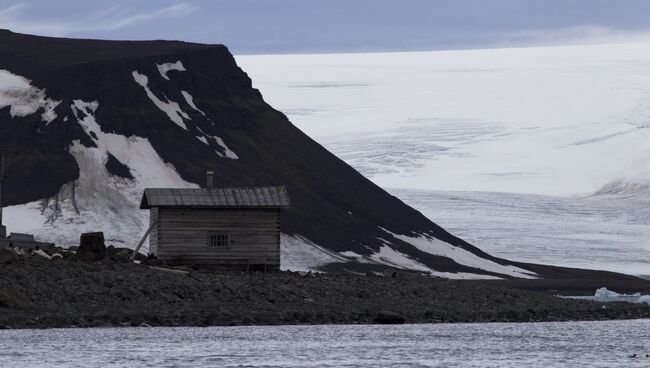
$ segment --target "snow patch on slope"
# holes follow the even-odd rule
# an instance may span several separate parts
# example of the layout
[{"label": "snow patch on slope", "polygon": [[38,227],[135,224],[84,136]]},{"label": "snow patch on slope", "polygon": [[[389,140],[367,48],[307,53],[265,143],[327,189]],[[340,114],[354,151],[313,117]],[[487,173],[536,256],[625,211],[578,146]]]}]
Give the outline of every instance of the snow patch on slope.
[{"label": "snow patch on slope", "polygon": [[318,268],[334,262],[346,262],[349,261],[334,252],[319,246],[310,240],[300,235],[293,235],[281,234],[281,269],[295,271],[316,271]]},{"label": "snow patch on slope", "polygon": [[221,157],[233,159],[239,159],[238,155],[228,147],[225,143],[220,137],[216,136],[212,136],[213,140],[214,138],[216,142],[224,151],[224,153],[223,153],[216,151],[215,152]]},{"label": "snow patch on slope", "polygon": [[170,63],[156,64],[160,74],[164,79],[169,80],[171,79],[166,75],[170,71],[187,71],[180,60],[178,61],[174,63]]},{"label": "snow patch on slope", "polygon": [[429,273],[433,270],[419,262],[411,258],[407,255],[396,250],[386,244],[381,247],[377,253],[372,254],[369,258],[375,262],[394,267]]},{"label": "snow patch on slope", "polygon": [[[140,210],[139,206],[144,187],[165,186],[177,188],[196,188],[196,185],[183,180],[172,165],[164,162],[147,139],[135,136],[127,137],[116,134],[103,132],[94,115],[99,107],[98,102],[86,102],[75,99],[71,107],[77,122],[98,147],[86,147],[76,139],[68,149],[80,168],[79,179],[64,185],[56,196],[22,205],[7,208],[9,227],[15,231],[33,233],[40,239],[66,246],[78,245],[80,231],[105,231],[107,243],[134,248],[149,222],[147,211]],[[129,168],[134,180],[129,180],[111,175],[105,167],[109,153]]]},{"label": "snow patch on slope", "polygon": [[206,137],[204,136],[196,136],[197,139],[206,145],[210,145],[209,144]]},{"label": "snow patch on slope", "polygon": [[20,116],[21,117],[36,113],[39,109],[43,109],[41,116],[42,120],[50,124],[57,116],[54,110],[62,102],[47,98],[45,89],[40,89],[31,85],[31,81],[21,76],[17,75],[5,70],[0,70],[0,109],[10,106],[10,113],[12,117]]},{"label": "snow patch on slope", "polygon": [[168,101],[163,101],[154,94],[148,86],[148,76],[141,74],[137,71],[133,71],[132,74],[135,81],[144,88],[147,95],[156,106],[162,111],[177,125],[186,130],[188,129],[183,119],[192,120],[187,113],[181,109],[178,103],[165,98]]},{"label": "snow patch on slope", "polygon": [[223,151],[223,153],[216,149],[215,152],[219,157],[224,158],[235,159],[233,160],[239,159],[238,155],[228,147],[225,143],[221,138],[217,136],[213,136],[206,133],[197,125],[197,130],[203,135],[195,137],[208,146],[209,144],[207,139],[210,138],[215,141],[215,142]]},{"label": "snow patch on slope", "polygon": [[433,276],[451,279],[502,279],[496,276],[461,272],[457,273],[445,272],[436,271],[413,259],[407,255],[392,248],[389,242],[383,239],[379,239],[385,243],[379,250],[379,252],[373,254],[368,258],[377,263],[393,267],[403,269],[423,272]]},{"label": "snow patch on slope", "polygon": [[536,278],[534,273],[518,267],[507,265],[502,265],[490,260],[482,258],[466,250],[429,236],[422,235],[415,237],[406,236],[393,233],[386,229],[379,227],[385,232],[389,234],[395,238],[410,244],[419,250],[423,252],[438,256],[446,257],[461,265],[518,278]]},{"label": "snow patch on slope", "polygon": [[188,93],[187,91],[183,90],[182,89],[181,93],[190,107],[194,109],[196,111],[200,113],[204,116],[206,116],[206,114],[195,105],[193,96]]}]

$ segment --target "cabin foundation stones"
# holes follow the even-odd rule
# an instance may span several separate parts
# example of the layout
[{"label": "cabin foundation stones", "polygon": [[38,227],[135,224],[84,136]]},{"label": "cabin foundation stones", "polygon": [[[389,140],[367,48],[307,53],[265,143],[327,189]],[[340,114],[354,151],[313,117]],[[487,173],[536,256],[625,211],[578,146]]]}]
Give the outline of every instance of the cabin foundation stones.
[{"label": "cabin foundation stones", "polygon": [[212,187],[212,173],[208,172],[208,188],[192,189],[146,188],[141,203],[141,209],[148,209],[150,213],[150,227],[144,235],[140,245],[149,237],[149,257],[157,260],[158,264],[175,265],[188,265],[219,269],[271,272],[280,270],[280,239],[281,211],[291,205],[285,187],[256,187],[216,188]]}]

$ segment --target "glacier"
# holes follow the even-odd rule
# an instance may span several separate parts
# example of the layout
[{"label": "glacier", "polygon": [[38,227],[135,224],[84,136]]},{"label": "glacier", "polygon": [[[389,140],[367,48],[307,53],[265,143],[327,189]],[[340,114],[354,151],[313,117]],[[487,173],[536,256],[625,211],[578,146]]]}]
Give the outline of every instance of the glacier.
[{"label": "glacier", "polygon": [[649,274],[650,264],[646,257],[650,248],[650,221],[646,210],[650,195],[650,43],[632,43],[449,51],[313,55],[238,55],[237,62],[247,71],[268,102],[286,114],[293,123],[366,176],[446,228],[489,253],[510,259],[584,268],[596,268],[635,274]]}]

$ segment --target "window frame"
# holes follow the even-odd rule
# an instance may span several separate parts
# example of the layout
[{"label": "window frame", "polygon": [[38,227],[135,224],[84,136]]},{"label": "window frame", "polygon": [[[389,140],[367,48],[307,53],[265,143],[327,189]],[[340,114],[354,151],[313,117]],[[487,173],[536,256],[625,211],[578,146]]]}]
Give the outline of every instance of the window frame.
[{"label": "window frame", "polygon": [[[208,248],[213,249],[222,249],[226,248],[226,249],[230,248],[231,244],[231,236],[230,232],[222,231],[208,231],[207,236],[207,244]],[[213,237],[216,237],[214,244],[213,242]]]}]

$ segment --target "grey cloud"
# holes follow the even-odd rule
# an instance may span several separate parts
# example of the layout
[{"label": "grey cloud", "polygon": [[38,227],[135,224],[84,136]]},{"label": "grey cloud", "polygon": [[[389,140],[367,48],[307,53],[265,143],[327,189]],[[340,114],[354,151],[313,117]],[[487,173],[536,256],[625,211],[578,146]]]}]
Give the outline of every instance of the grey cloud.
[{"label": "grey cloud", "polygon": [[185,3],[180,3],[165,7],[136,13],[132,13],[128,8],[113,7],[100,9],[79,20],[72,21],[60,20],[33,20],[29,19],[30,6],[24,3],[19,3],[0,10],[0,27],[9,29],[15,32],[56,36],[65,36],[88,33],[120,30],[140,23],[151,22],[167,18],[182,16],[190,14],[196,10],[195,6]]}]

